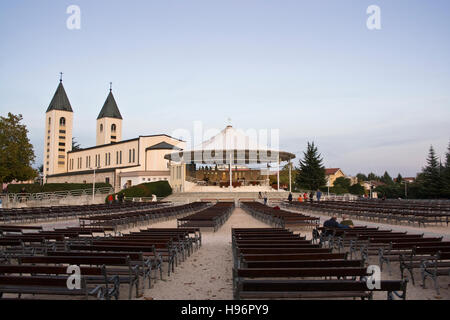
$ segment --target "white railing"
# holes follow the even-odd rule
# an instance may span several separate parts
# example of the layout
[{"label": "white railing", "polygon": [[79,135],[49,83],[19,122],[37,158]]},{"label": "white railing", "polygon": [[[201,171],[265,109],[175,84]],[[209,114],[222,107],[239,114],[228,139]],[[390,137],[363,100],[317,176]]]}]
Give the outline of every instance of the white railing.
[{"label": "white railing", "polygon": [[[32,201],[42,201],[61,200],[70,197],[93,196],[93,189],[79,189],[77,190],[72,190],[51,192],[41,193],[33,193],[35,194],[27,193],[16,193],[18,194],[10,193],[2,196],[2,202],[18,203],[22,203]],[[95,192],[95,196],[100,195],[105,195],[114,193],[114,189],[110,187],[104,187],[100,188],[96,188],[94,192]]]}]

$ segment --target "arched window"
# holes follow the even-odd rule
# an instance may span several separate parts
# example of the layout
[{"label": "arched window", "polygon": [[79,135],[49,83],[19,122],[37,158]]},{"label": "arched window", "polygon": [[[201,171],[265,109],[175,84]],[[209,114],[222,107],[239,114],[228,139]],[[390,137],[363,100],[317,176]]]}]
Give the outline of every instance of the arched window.
[{"label": "arched window", "polygon": [[48,122],[49,125],[51,125],[51,117],[49,117]]},{"label": "arched window", "polygon": [[111,132],[114,133],[116,132],[116,128],[117,128],[115,124],[112,124],[111,128]]},{"label": "arched window", "polygon": [[100,132],[103,132],[103,124],[100,124]]},{"label": "arched window", "polygon": [[61,119],[60,117],[60,126],[65,126],[66,124],[66,120],[63,116]]}]

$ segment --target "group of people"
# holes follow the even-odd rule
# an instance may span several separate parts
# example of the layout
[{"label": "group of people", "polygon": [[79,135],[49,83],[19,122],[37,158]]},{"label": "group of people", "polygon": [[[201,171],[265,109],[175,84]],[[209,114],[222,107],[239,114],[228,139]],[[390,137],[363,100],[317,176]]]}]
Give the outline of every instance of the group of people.
[{"label": "group of people", "polygon": [[123,193],[119,193],[117,196],[117,198],[116,200],[116,195],[112,195],[112,194],[107,197],[108,204],[111,205],[116,202],[121,203],[125,202],[124,201],[124,195]]},{"label": "group of people", "polygon": [[[308,200],[311,202],[315,201],[314,200],[314,194],[315,193],[311,192],[309,194],[305,192],[306,193],[301,194],[300,192],[298,199],[296,199],[300,202],[307,202]],[[316,199],[319,203],[322,196],[322,192],[319,190],[317,190],[316,195]],[[291,202],[293,201],[293,196],[291,192],[288,197],[288,201]]]},{"label": "group of people", "polygon": [[[119,193],[117,196],[117,200],[116,197],[116,195],[110,195],[107,197],[107,201],[110,205],[117,202],[119,203],[123,203],[124,201],[124,195],[123,193]],[[156,202],[158,201],[157,196],[153,194],[152,197],[152,202]],[[141,200],[142,202],[142,199]]]}]

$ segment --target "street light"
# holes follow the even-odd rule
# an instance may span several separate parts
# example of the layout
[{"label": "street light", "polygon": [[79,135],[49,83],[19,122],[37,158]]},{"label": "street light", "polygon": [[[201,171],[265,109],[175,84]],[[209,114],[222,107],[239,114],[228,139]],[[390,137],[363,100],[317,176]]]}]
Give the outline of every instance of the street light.
[{"label": "street light", "polygon": [[403,181],[405,185],[405,199],[407,199],[407,195],[408,197],[407,192],[407,187],[408,181],[405,180]]},{"label": "street light", "polygon": [[95,182],[96,170],[100,169],[100,166],[96,167],[94,167],[93,170],[93,182],[92,199],[92,203],[96,202],[95,201]]},{"label": "street light", "polygon": [[328,194],[328,198],[330,195],[330,176],[328,176],[327,178],[327,182]]}]

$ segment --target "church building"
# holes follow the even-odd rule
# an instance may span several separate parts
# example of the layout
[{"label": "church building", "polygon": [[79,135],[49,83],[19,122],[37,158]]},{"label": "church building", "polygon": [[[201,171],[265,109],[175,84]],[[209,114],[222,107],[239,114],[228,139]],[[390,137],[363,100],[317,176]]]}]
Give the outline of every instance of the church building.
[{"label": "church building", "polygon": [[44,164],[44,175],[46,183],[92,183],[95,169],[95,183],[103,182],[110,183],[117,191],[123,188],[143,183],[165,180],[170,181],[171,172],[170,161],[164,158],[166,154],[185,149],[185,142],[165,134],[160,134],[140,136],[134,139],[122,140],[123,120],[111,88],[96,121],[96,146],[74,151],[72,145],[74,118],[74,113],[61,79],[53,98],[46,112]]}]

